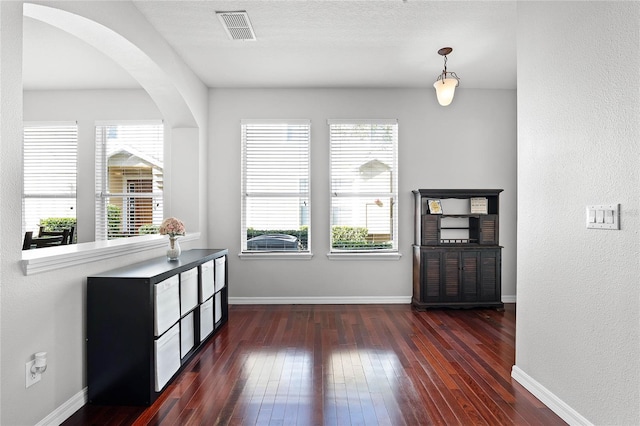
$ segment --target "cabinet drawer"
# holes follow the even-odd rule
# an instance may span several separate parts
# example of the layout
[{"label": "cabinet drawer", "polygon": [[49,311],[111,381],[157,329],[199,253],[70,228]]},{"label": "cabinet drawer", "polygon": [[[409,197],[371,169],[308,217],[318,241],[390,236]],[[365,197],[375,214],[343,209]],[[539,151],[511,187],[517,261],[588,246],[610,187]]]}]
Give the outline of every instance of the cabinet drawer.
[{"label": "cabinet drawer", "polygon": [[216,323],[221,320],[222,316],[222,295],[219,291],[215,296],[214,322]]},{"label": "cabinet drawer", "polygon": [[213,330],[214,323],[213,318],[213,312],[214,308],[213,303],[213,298],[211,298],[206,301],[200,305],[200,341],[203,341]]},{"label": "cabinet drawer", "polygon": [[180,316],[184,315],[198,305],[198,272],[197,268],[193,268],[184,272],[180,273]]},{"label": "cabinet drawer", "polygon": [[194,339],[195,335],[194,326],[194,313],[190,311],[190,313],[180,320],[180,342],[181,358],[184,358],[187,353],[194,347]]},{"label": "cabinet drawer", "polygon": [[172,328],[154,342],[155,364],[155,391],[158,392],[163,388],[180,367],[180,341],[178,324],[175,324]]},{"label": "cabinet drawer", "polygon": [[225,269],[226,261],[226,255],[215,259],[215,292],[220,291],[225,285],[225,281],[226,273]]},{"label": "cabinet drawer", "polygon": [[212,296],[214,292],[215,287],[214,282],[214,264],[213,260],[211,260],[202,264],[200,268],[201,274],[200,302],[203,302]]},{"label": "cabinet drawer", "polygon": [[159,283],[154,286],[154,330],[155,336],[159,336],[169,329],[173,324],[177,322],[180,317],[179,280],[177,274]]}]

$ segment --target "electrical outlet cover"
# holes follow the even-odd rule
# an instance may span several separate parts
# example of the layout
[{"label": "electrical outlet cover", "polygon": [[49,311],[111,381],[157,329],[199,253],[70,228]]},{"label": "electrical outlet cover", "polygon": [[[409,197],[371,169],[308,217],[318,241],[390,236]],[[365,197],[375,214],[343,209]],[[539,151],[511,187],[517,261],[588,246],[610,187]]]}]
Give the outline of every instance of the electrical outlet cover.
[{"label": "electrical outlet cover", "polygon": [[27,388],[40,381],[41,379],[41,373],[36,373],[34,376],[31,372],[31,367],[35,364],[35,360],[32,360],[28,362],[27,361],[25,369],[26,379],[26,388]]}]

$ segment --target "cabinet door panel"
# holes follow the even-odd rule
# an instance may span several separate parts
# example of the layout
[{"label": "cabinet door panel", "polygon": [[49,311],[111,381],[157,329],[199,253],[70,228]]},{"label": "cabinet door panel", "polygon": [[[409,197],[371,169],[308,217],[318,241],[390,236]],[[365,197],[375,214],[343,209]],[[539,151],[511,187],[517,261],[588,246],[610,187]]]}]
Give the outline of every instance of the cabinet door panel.
[{"label": "cabinet door panel", "polygon": [[462,299],[465,301],[474,301],[478,299],[479,265],[479,252],[461,252],[462,266],[462,292],[463,290]]},{"label": "cabinet door panel", "polygon": [[445,252],[444,255],[444,289],[443,287],[444,295],[443,300],[451,301],[455,301],[459,300],[460,290],[460,257],[458,252]]},{"label": "cabinet door panel", "polygon": [[482,267],[482,273],[480,285],[480,289],[481,293],[480,298],[484,301],[500,301],[501,293],[500,276],[501,264],[500,250],[482,252],[481,257]]},{"label": "cabinet door panel", "polygon": [[440,220],[439,216],[426,214],[422,216],[422,230],[421,245],[438,245],[440,242]]},{"label": "cabinet door panel", "polygon": [[437,298],[440,296],[441,270],[441,252],[428,252],[424,254],[422,264],[423,262],[424,271],[423,275],[424,279],[424,293],[426,298]]},{"label": "cabinet door panel", "polygon": [[498,215],[484,215],[479,217],[479,227],[480,231],[479,238],[479,244],[486,245],[494,245],[498,244]]}]

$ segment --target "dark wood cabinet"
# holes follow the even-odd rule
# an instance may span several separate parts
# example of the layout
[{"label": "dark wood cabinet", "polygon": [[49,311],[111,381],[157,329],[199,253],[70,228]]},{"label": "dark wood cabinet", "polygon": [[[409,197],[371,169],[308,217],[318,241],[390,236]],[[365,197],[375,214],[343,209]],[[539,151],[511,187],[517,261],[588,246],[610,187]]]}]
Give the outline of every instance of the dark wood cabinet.
[{"label": "dark wood cabinet", "polygon": [[208,339],[228,321],[228,274],[226,249],[197,249],[183,252],[178,261],[169,262],[164,256],[96,275],[87,278],[87,296],[86,329],[88,399],[91,404],[124,405],[150,405]]},{"label": "dark wood cabinet", "polygon": [[[412,303],[416,308],[423,309],[434,307],[494,307],[502,310],[501,293],[501,248],[498,244],[499,214],[498,196],[502,190],[421,190],[414,191],[415,201],[415,239],[413,249],[413,294]],[[436,201],[441,208],[436,215],[429,207],[431,201]],[[472,199],[475,206],[471,208]]]},{"label": "dark wood cabinet", "polygon": [[[500,248],[479,248],[475,249],[453,248],[435,248],[414,246],[414,254],[418,270],[418,276],[414,290],[414,304],[418,307],[433,307],[445,304],[450,304],[464,306],[470,305],[475,306],[486,302],[492,305],[500,300],[500,283],[501,255]],[[496,307],[503,307],[500,302]]]}]

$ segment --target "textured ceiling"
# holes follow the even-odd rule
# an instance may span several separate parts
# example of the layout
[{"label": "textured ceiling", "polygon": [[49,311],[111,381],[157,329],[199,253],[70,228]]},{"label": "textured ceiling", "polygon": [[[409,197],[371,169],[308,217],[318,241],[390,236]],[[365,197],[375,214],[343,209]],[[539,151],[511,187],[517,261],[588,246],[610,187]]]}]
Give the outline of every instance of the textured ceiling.
[{"label": "textured ceiling", "polygon": [[[436,51],[444,45],[455,49],[449,56],[448,70],[456,72],[461,79],[461,87],[514,89],[516,84],[516,4],[512,1],[320,1],[134,1],[135,5],[208,87],[431,87],[444,63]],[[45,24],[25,18],[24,88],[121,88],[136,87],[137,83],[108,58],[77,39]],[[257,37],[256,41],[230,41],[214,12],[247,10]]]}]

